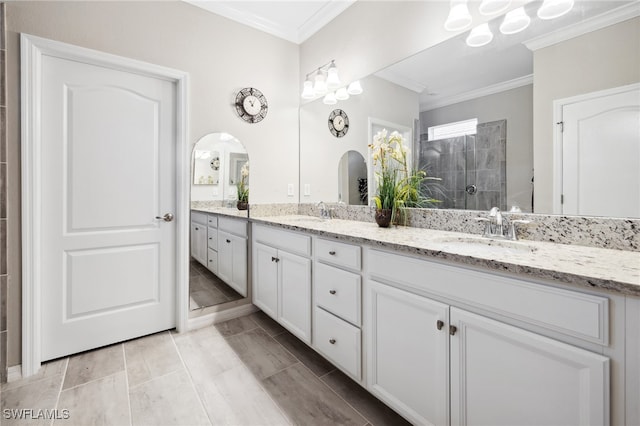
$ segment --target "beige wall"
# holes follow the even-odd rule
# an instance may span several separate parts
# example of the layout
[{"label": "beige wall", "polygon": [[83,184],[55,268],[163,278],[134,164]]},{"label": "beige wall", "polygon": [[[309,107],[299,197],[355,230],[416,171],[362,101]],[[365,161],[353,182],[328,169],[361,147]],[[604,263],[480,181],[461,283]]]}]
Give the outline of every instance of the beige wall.
[{"label": "beige wall", "polygon": [[[7,25],[8,109],[9,255],[9,273],[11,277],[8,300],[9,366],[21,363],[20,236],[20,191],[19,64],[19,33],[23,32],[182,70],[190,73],[189,125],[191,145],[207,132],[225,131],[237,137],[246,147],[250,157],[252,172],[255,176],[269,176],[264,179],[253,179],[251,188],[252,202],[297,202],[297,197],[287,197],[287,183],[298,183],[298,115],[299,95],[298,88],[299,50],[298,46],[179,1],[161,2],[10,2],[6,4]],[[236,116],[233,102],[237,89],[251,85],[262,90],[269,102],[270,109],[266,119],[256,124],[247,124]]]},{"label": "beige wall", "polygon": [[531,179],[533,175],[533,138],[532,134],[533,110],[532,84],[517,88],[420,113],[420,124],[422,128],[422,133],[426,133],[428,127],[468,119],[477,118],[482,123],[504,119],[507,119],[507,144],[506,148],[507,160],[507,207],[517,205],[527,212],[531,212],[531,202],[532,190]]},{"label": "beige wall", "polygon": [[533,126],[534,141],[535,207],[536,213],[552,213],[553,169],[553,101],[564,98],[634,83],[640,81],[640,18],[635,18],[630,20],[544,48],[534,52],[534,122]]},{"label": "beige wall", "polygon": [[[301,202],[338,202],[338,172],[340,160],[345,151],[353,150],[359,152],[366,160],[368,156],[368,121],[371,117],[412,128],[414,119],[418,119],[418,94],[372,75],[362,81],[363,93],[352,97],[335,105],[324,105],[320,99],[300,107],[300,184],[303,189],[305,184],[311,185],[311,196],[300,195]],[[350,124],[348,132],[344,137],[336,138],[328,130],[328,117],[335,108],[343,109],[348,115]]]}]

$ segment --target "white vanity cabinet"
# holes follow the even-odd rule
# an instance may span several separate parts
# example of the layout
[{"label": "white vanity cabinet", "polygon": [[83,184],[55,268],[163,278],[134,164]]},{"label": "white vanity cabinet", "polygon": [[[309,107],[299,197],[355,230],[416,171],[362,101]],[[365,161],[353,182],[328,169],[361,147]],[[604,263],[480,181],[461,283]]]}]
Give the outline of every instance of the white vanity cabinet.
[{"label": "white vanity cabinet", "polygon": [[248,271],[247,240],[247,221],[242,219],[237,219],[222,217],[218,217],[217,244],[217,275],[231,287],[245,298],[247,295]]},{"label": "white vanity cabinet", "polygon": [[208,254],[207,249],[207,214],[196,212],[191,212],[190,246],[191,256],[203,265],[207,266],[207,258]]},{"label": "white vanity cabinet", "polygon": [[319,238],[315,239],[313,287],[314,291],[313,328],[313,347],[340,368],[358,381],[362,381],[361,321],[361,246]]},{"label": "white vanity cabinet", "polygon": [[[573,337],[580,335],[584,339],[607,345],[608,307],[606,298],[546,286],[369,249],[369,276],[365,283],[365,334],[367,341],[367,386],[371,392],[416,424],[483,424],[502,425],[523,424],[549,425],[566,424],[600,425],[609,423],[609,358],[489,317],[493,315],[527,323]],[[475,307],[489,316],[469,312]],[[461,309],[457,304],[470,307]]]},{"label": "white vanity cabinet", "polygon": [[311,238],[301,234],[259,225],[254,225],[252,234],[253,266],[253,303],[306,343],[311,343]]}]

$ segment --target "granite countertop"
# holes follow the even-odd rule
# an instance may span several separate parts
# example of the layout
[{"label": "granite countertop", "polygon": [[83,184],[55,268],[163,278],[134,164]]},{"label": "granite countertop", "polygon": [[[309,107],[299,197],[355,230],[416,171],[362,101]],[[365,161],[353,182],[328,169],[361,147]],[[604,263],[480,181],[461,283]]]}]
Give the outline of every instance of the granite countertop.
[{"label": "granite countertop", "polygon": [[191,207],[191,211],[197,211],[206,213],[210,213],[227,216],[243,218],[247,218],[248,216],[247,210],[239,210],[233,206],[233,208],[229,207]]},{"label": "granite countertop", "polygon": [[442,260],[503,272],[518,274],[529,278],[558,281],[583,287],[607,290],[627,295],[640,296],[640,252],[624,251],[536,241],[519,241],[489,240],[478,235],[409,227],[380,228],[374,223],[335,219],[325,220],[310,216],[291,215],[287,216],[251,217],[252,222],[272,225],[295,231],[305,231],[315,235],[361,244]]}]

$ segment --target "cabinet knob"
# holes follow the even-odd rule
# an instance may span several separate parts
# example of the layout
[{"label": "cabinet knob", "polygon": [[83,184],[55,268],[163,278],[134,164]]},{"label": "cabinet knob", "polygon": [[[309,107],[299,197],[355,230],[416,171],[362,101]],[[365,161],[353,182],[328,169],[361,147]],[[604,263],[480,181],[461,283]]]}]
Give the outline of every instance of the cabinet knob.
[{"label": "cabinet knob", "polygon": [[196,232],[198,230],[200,229],[197,227],[195,227]]},{"label": "cabinet knob", "polygon": [[450,325],[449,328],[449,334],[453,336],[457,331],[457,327],[452,325]]},{"label": "cabinet knob", "polygon": [[336,290],[329,290],[329,293],[333,295],[337,294],[336,293]]},{"label": "cabinet knob", "polygon": [[329,251],[329,255],[334,255],[337,253],[334,251]]},{"label": "cabinet knob", "polygon": [[438,320],[436,324],[437,325],[437,329],[440,330],[443,328],[444,324],[444,322],[440,320]]},{"label": "cabinet knob", "polygon": [[329,343],[333,345],[334,344],[336,343],[336,340],[332,338],[333,339],[329,339]]},{"label": "cabinet knob", "polygon": [[272,262],[277,262],[275,263],[279,262],[280,259],[276,257],[273,257],[272,255]]},{"label": "cabinet knob", "polygon": [[231,243],[231,240],[227,239],[226,238],[226,243]]}]

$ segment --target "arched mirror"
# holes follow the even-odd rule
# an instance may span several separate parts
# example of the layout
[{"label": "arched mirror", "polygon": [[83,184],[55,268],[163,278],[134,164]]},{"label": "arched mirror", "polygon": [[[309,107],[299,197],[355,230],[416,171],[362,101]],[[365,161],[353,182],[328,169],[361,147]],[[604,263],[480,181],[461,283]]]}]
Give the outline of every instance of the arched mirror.
[{"label": "arched mirror", "polygon": [[[199,139],[194,146],[192,153],[192,169],[191,202],[206,211],[207,208],[231,207],[236,210],[239,190],[238,186],[242,184],[244,188],[248,188],[248,154],[242,143],[235,137],[227,133],[220,132],[208,134]],[[237,301],[244,298],[209,269],[192,254],[190,258],[189,279],[190,307],[192,311]]]},{"label": "arched mirror", "polygon": [[338,168],[339,200],[350,205],[367,205],[368,201],[368,194],[367,167],[365,159],[358,151],[351,150],[344,153],[339,162]]}]

